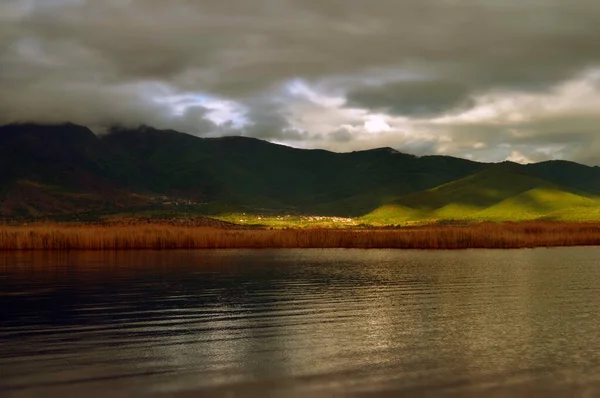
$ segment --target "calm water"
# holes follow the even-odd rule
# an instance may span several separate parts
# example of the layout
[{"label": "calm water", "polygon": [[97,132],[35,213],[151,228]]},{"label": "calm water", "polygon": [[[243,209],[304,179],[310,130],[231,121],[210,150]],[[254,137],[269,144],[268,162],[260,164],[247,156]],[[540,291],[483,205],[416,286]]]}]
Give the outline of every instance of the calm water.
[{"label": "calm water", "polygon": [[600,248],[565,248],[510,251],[297,250],[85,253],[13,253],[0,255],[0,395],[8,397],[119,396],[143,395],[162,396],[391,396],[600,396]]}]

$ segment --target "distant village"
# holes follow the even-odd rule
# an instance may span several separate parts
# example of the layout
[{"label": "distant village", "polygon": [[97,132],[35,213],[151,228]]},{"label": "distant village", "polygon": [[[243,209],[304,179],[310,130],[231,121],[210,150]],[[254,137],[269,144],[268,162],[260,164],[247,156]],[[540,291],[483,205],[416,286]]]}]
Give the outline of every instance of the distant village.
[{"label": "distant village", "polygon": [[163,195],[164,196],[152,198],[155,202],[167,206],[180,206],[203,205],[207,205],[207,202],[201,201],[203,202],[198,202],[190,199],[184,198],[176,198]]},{"label": "distant village", "polygon": [[299,215],[264,216],[248,215],[246,213],[242,213],[240,218],[231,221],[242,223],[250,223],[250,224],[263,222],[272,223],[286,222],[290,223],[337,223],[356,224],[357,220],[350,218],[331,216],[321,216]]}]

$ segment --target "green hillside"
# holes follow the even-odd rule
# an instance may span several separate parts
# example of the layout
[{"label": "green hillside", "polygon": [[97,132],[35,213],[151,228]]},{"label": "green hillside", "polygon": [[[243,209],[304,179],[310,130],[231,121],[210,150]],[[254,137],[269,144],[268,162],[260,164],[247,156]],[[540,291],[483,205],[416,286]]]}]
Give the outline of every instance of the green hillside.
[{"label": "green hillside", "polygon": [[407,222],[465,220],[481,221],[485,220],[498,221],[518,221],[538,219],[572,220],[599,219],[600,197],[574,188],[562,187],[555,183],[525,174],[503,172],[487,170],[428,190],[407,195],[392,201],[368,214],[363,218],[369,222],[388,224],[395,224]]}]

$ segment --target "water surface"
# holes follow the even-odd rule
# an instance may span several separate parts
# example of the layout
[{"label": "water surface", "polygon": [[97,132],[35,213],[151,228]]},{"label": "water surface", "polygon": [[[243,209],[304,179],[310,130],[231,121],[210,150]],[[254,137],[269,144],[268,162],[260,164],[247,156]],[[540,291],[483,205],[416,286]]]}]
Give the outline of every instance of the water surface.
[{"label": "water surface", "polygon": [[276,250],[84,252],[0,253],[0,395],[10,397],[119,396],[332,396],[600,396],[600,247],[520,250],[426,251],[317,249],[311,250]]}]

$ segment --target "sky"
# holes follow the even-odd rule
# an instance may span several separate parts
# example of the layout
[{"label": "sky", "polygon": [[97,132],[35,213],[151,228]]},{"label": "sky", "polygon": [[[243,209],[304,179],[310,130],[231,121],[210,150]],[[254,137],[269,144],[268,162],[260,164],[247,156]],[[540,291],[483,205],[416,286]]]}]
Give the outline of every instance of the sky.
[{"label": "sky", "polygon": [[418,155],[442,154],[482,161],[534,162],[551,159],[564,159],[600,166],[600,0],[0,0],[0,124],[24,122],[83,124],[100,133],[115,124],[131,127],[146,125],[161,129],[172,129],[204,137],[239,135],[254,137],[301,148],[321,148],[341,152],[384,147]]}]

